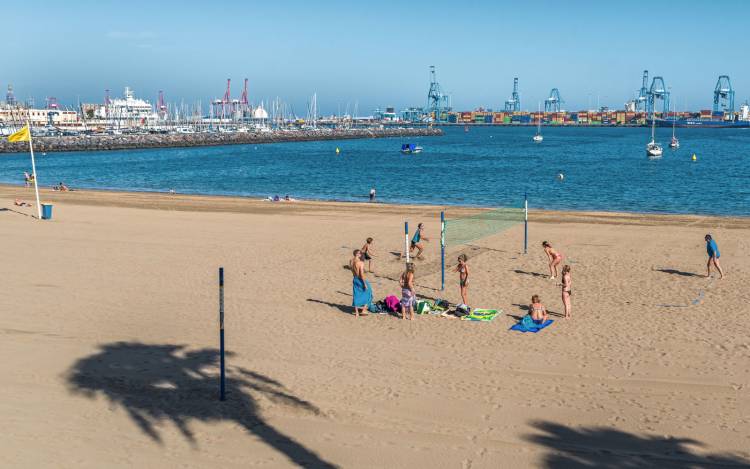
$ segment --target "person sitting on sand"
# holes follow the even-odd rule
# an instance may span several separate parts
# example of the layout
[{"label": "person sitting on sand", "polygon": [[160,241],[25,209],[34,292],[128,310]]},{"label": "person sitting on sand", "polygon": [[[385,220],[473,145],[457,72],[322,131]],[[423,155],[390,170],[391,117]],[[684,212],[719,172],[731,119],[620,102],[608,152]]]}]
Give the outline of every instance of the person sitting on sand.
[{"label": "person sitting on sand", "polygon": [[372,302],[373,295],[370,283],[366,280],[365,275],[364,263],[362,260],[361,251],[358,249],[353,251],[353,257],[350,261],[349,266],[353,276],[352,287],[353,291],[352,293],[353,299],[352,304],[356,318],[357,317],[368,314],[368,307]]},{"label": "person sitting on sand", "polygon": [[275,202],[276,202],[280,201],[280,197],[277,195],[275,195],[272,200]]},{"label": "person sitting on sand", "polygon": [[31,204],[24,201],[18,200],[20,199],[15,199],[14,204],[15,205],[21,207],[31,207]]},{"label": "person sitting on sand", "polygon": [[458,264],[454,271],[459,273],[459,278],[460,294],[462,301],[464,305],[468,305],[468,292],[469,272],[469,268],[467,263],[468,257],[464,254],[460,254],[458,257]]},{"label": "person sitting on sand", "polygon": [[411,241],[409,250],[410,254],[415,248],[419,249],[415,258],[420,260],[423,250],[423,245],[421,244],[421,240],[428,241],[430,240],[424,235],[423,230],[423,223],[419,223],[416,231]]},{"label": "person sitting on sand", "polygon": [[406,270],[402,274],[400,278],[400,285],[402,289],[402,297],[400,302],[402,314],[402,319],[406,319],[406,314],[408,310],[410,320],[414,320],[414,309],[416,305],[416,294],[414,288],[414,276],[415,268],[414,263],[410,262],[406,264]]},{"label": "person sitting on sand", "polygon": [[361,249],[362,255],[364,261],[368,261],[368,271],[373,274],[373,261],[374,253],[372,247],[373,239],[372,237],[368,237],[365,244]]},{"label": "person sitting on sand", "polygon": [[571,266],[566,264],[562,269],[562,278],[561,289],[562,299],[564,307],[564,315],[565,319],[571,319],[571,300],[570,298],[572,293],[571,290]]},{"label": "person sitting on sand", "polygon": [[532,295],[531,303],[528,309],[529,315],[535,324],[542,324],[548,320],[548,313],[545,306],[541,303],[539,295]]},{"label": "person sitting on sand", "polygon": [[543,240],[542,245],[547,256],[549,263],[550,279],[555,279],[558,274],[557,266],[561,263],[564,257],[563,254],[557,251],[551,246],[549,242]]},{"label": "person sitting on sand", "polygon": [[707,273],[706,277],[710,277],[711,273],[711,265],[713,264],[716,268],[720,275],[720,279],[723,279],[723,271],[719,263],[720,253],[717,245],[715,241],[710,234],[706,234],[705,237],[707,253],[709,257],[707,265]]}]

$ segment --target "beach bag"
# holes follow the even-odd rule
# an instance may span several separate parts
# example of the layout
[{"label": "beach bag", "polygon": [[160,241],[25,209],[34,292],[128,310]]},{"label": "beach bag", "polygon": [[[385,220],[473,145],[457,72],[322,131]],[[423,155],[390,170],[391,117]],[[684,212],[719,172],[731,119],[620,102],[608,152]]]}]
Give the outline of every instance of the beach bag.
[{"label": "beach bag", "polygon": [[398,312],[400,308],[400,302],[398,298],[394,295],[390,295],[386,297],[384,301],[386,309],[391,312]]},{"label": "beach bag", "polygon": [[431,307],[429,302],[425,300],[418,300],[416,310],[417,314],[426,314],[430,312],[431,311]]},{"label": "beach bag", "polygon": [[464,304],[456,305],[455,316],[462,317],[467,315],[470,314],[470,309],[468,306]]}]

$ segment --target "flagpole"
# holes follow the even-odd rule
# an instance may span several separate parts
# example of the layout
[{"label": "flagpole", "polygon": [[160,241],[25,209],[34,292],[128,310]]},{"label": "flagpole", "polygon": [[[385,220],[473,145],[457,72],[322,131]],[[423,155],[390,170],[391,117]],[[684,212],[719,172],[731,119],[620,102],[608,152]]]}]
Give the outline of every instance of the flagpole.
[{"label": "flagpole", "polygon": [[36,202],[38,215],[38,219],[41,220],[41,207],[39,195],[37,174],[35,168],[35,162],[33,149],[32,138],[32,133],[31,124],[30,120],[27,120],[27,124],[29,132],[29,144],[31,159],[32,168],[32,172],[34,180],[34,185],[36,198]]}]

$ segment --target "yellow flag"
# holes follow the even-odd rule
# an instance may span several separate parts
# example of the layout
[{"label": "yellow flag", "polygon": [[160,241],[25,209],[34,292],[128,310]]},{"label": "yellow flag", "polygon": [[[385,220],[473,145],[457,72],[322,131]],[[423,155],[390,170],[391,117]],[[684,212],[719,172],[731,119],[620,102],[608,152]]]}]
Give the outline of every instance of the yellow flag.
[{"label": "yellow flag", "polygon": [[20,130],[14,133],[8,137],[8,142],[21,142],[30,140],[30,133],[28,125],[26,125]]}]

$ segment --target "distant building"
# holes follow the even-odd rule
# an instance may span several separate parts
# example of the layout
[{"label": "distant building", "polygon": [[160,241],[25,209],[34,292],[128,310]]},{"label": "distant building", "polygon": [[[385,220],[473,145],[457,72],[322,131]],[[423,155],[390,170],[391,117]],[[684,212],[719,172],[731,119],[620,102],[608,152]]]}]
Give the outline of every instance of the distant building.
[{"label": "distant building", "polygon": [[4,108],[0,110],[0,123],[6,126],[20,126],[24,125],[28,119],[33,127],[42,127],[47,125],[60,126],[70,126],[78,124],[78,112],[65,110],[53,109]]}]

